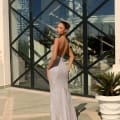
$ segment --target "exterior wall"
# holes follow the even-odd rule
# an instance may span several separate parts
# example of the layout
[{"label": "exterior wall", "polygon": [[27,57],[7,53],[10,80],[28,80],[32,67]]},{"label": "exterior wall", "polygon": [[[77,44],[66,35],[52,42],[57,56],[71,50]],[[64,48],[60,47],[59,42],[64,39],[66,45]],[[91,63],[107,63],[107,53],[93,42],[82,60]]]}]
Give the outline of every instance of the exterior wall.
[{"label": "exterior wall", "polygon": [[9,41],[9,20],[8,5],[8,0],[0,0],[0,88],[2,87],[9,86],[11,84],[10,69],[10,56]]},{"label": "exterior wall", "polygon": [[120,55],[119,50],[120,52],[120,11],[119,13],[120,9],[120,0],[115,0],[115,65],[113,67],[113,72],[117,72],[116,73],[120,71]]}]

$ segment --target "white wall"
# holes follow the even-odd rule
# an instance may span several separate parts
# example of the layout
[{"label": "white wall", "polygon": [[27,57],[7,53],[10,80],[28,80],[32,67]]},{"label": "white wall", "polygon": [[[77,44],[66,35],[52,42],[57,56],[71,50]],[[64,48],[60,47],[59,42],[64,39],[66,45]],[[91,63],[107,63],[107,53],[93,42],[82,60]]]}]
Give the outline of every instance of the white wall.
[{"label": "white wall", "polygon": [[0,0],[0,87],[4,87],[9,85],[11,84],[10,69],[10,56],[9,41],[9,20],[8,5],[8,0]]},{"label": "white wall", "polygon": [[115,0],[115,65],[113,67],[113,71],[116,72],[116,73],[120,71],[120,0]]}]

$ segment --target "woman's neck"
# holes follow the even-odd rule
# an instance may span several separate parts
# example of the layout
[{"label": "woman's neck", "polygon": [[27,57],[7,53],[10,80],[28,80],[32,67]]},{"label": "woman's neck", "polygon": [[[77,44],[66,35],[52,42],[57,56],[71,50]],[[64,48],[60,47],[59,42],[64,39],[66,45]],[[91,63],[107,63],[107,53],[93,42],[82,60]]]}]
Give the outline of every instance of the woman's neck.
[{"label": "woman's neck", "polygon": [[62,34],[58,36],[59,38],[66,37],[66,34]]}]

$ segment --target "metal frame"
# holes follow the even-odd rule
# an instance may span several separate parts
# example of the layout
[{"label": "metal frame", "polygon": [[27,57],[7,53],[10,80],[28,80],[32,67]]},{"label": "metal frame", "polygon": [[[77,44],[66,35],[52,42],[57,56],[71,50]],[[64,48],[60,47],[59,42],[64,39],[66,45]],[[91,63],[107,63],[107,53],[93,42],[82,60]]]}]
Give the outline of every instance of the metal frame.
[{"label": "metal frame", "polygon": [[[39,32],[45,37],[48,39],[46,35],[33,24],[54,2],[57,2],[62,5],[66,8],[72,12],[81,19],[83,20],[75,26],[68,34],[68,36],[75,30],[82,25],[83,25],[83,62],[84,60],[83,65],[82,65],[76,61],[74,61],[79,67],[83,69],[83,70],[79,72],[79,73],[69,80],[69,83],[73,82],[72,81],[83,73],[84,73],[84,96],[88,96],[88,74],[92,76],[97,81],[100,83],[100,82],[89,70],[90,68],[105,57],[109,53],[105,53],[102,55],[95,61],[92,64],[88,65],[88,38],[87,33],[88,33],[87,29],[88,25],[89,25],[110,39],[109,36],[97,27],[88,21],[89,18],[96,12],[103,7],[106,3],[110,1],[111,0],[105,0],[94,9],[91,13],[87,14],[87,0],[82,0],[83,14],[83,16],[79,15],[76,11],[73,10],[65,4],[64,3],[63,1],[59,0],[53,0],[36,16],[33,20],[32,9],[32,0],[29,0],[29,20],[27,19],[20,13],[12,7],[12,4],[16,1],[14,0],[11,1],[9,0],[9,13],[10,31],[10,51],[11,57],[12,55],[12,51],[16,52],[21,58],[23,56],[12,46],[18,39],[19,38],[29,29],[30,29],[30,60],[28,57],[28,63],[30,66],[28,69],[15,80],[13,80],[13,75],[12,77],[13,72],[12,57],[11,58],[11,81],[13,86],[16,86],[15,83],[28,72],[30,71],[31,73],[31,88],[34,89],[34,74],[35,70],[48,84],[48,82],[41,73],[34,68],[35,65],[40,61],[47,55],[49,54],[50,50],[47,52],[35,62],[34,59],[34,49],[33,32],[33,28],[37,30]],[[12,35],[11,30],[12,26],[11,25],[11,11],[13,11],[18,15],[24,19],[28,24],[28,25],[12,42],[11,33]],[[22,86],[18,86],[16,87],[20,87]],[[114,45],[113,48],[114,50]]]}]

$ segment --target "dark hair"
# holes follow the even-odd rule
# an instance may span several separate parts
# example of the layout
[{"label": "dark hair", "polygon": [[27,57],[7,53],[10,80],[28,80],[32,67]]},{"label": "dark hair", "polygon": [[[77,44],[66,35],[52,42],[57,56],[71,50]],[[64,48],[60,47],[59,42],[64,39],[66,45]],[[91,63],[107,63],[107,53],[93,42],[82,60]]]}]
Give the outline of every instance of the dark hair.
[{"label": "dark hair", "polygon": [[62,20],[58,23],[62,23],[66,29],[69,29],[70,28],[70,24],[67,22]]}]

